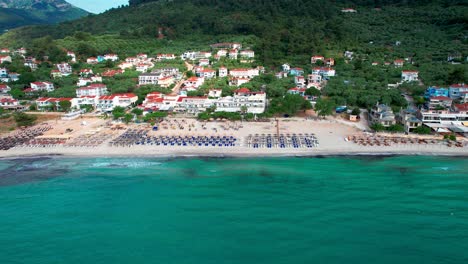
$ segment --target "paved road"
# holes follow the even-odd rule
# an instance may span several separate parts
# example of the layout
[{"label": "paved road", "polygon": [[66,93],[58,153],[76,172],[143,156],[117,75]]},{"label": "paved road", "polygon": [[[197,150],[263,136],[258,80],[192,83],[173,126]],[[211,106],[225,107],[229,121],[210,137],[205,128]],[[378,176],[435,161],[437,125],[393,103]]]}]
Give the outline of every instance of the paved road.
[{"label": "paved road", "polygon": [[[184,73],[181,80],[178,82],[176,84],[172,90],[172,94],[177,95],[175,94],[179,94],[180,90],[180,89],[184,83],[186,79],[186,74]],[[185,62],[185,66],[186,66],[188,71],[190,71],[192,70],[194,66],[186,61]]]}]

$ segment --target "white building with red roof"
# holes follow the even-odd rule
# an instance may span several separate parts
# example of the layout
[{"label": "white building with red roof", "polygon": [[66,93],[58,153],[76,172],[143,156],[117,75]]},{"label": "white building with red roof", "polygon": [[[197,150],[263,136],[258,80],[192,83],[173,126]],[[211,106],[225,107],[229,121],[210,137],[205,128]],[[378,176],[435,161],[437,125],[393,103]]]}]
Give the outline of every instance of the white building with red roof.
[{"label": "white building with red roof", "polygon": [[444,96],[436,96],[430,98],[428,103],[429,109],[446,108],[452,107],[451,106],[453,101],[451,98]]},{"label": "white building with red roof", "polygon": [[328,67],[316,67],[312,69],[312,74],[316,74],[320,75],[324,78],[334,77],[336,74],[336,73],[335,69]]},{"label": "white building with red roof", "polygon": [[34,83],[30,83],[31,89],[34,91],[45,91],[49,92],[54,91],[54,84],[50,82],[32,82]]},{"label": "white building with red roof", "polygon": [[248,78],[230,78],[229,81],[229,86],[238,86],[238,87],[244,84],[249,82],[251,80]]},{"label": "white building with red roof", "polygon": [[88,58],[87,59],[87,64],[97,64],[99,62],[97,58],[95,57],[90,57]]},{"label": "white building with red roof", "polygon": [[82,77],[86,77],[94,74],[92,69],[81,69],[80,72],[80,76]]},{"label": "white building with red roof", "polygon": [[101,96],[98,98],[98,102],[96,106],[97,109],[101,111],[107,112],[111,111],[116,107],[122,107],[126,108],[131,106],[131,105],[135,104],[138,99],[138,96],[132,93],[120,93],[122,94],[117,94]]},{"label": "white building with red roof", "polygon": [[174,109],[175,112],[181,112],[193,114],[197,114],[205,111],[214,104],[215,99],[211,99],[207,97],[196,97],[184,96],[180,96],[177,101],[176,107]]},{"label": "white building with red roof", "polygon": [[0,55],[0,63],[10,62],[11,64],[12,60],[11,56],[7,55]]},{"label": "white building with red roof", "polygon": [[15,99],[10,96],[0,96],[0,108],[7,110],[15,110],[22,109],[25,107],[21,105],[18,100]]},{"label": "white building with red roof", "polygon": [[91,84],[91,85],[84,87],[76,89],[76,93],[77,97],[90,96],[94,96],[94,97],[98,96],[102,96],[107,94],[108,90],[107,91],[107,86],[104,84]]},{"label": "white building with red roof", "polygon": [[311,57],[311,63],[314,64],[318,62],[316,61],[323,61],[325,60],[324,56],[319,55],[315,55]]},{"label": "white building with red roof", "polygon": [[6,94],[11,91],[11,89],[8,85],[4,84],[0,84],[0,94]]},{"label": "white building with red roof", "polygon": [[400,59],[396,59],[395,61],[394,59],[394,66],[397,67],[403,67],[404,65],[404,60]]},{"label": "white building with red roof", "polygon": [[406,71],[402,71],[401,78],[402,82],[408,82],[419,81],[418,74],[419,76],[419,71],[411,70],[404,70]]},{"label": "white building with red roof", "polygon": [[205,78],[203,77],[191,77],[184,81],[184,87],[188,90],[195,90],[199,88],[205,82]]},{"label": "white building with red roof", "polygon": [[288,89],[288,94],[298,95],[305,96],[305,94],[306,88],[296,87]]},{"label": "white building with red roof", "polygon": [[76,98],[61,98],[45,97],[41,97],[35,100],[36,105],[39,110],[46,110],[51,109],[56,110],[60,110],[60,102],[65,101],[69,101],[71,104],[71,108],[79,108],[78,102],[77,102]]},{"label": "white building with red roof", "polygon": [[7,48],[1,48],[0,51],[0,53],[7,54],[5,53],[10,53],[10,50]]},{"label": "white building with red roof", "polygon": [[211,79],[216,77],[216,70],[211,69],[207,68],[208,69],[205,69],[198,71],[197,75],[200,77],[207,79]]}]

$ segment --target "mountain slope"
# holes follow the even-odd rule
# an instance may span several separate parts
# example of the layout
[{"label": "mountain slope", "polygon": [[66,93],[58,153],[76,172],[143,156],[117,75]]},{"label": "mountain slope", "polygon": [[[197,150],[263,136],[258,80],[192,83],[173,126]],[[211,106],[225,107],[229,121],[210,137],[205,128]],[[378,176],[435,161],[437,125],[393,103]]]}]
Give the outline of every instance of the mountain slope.
[{"label": "mountain slope", "polygon": [[0,0],[0,29],[1,31],[21,26],[41,24],[51,24],[79,18],[87,15],[89,13],[62,0]]},{"label": "mountain slope", "polygon": [[[438,60],[447,54],[456,51],[465,54],[467,49],[467,6],[465,0],[425,0],[421,1],[399,0],[338,0],[334,1],[322,0],[186,0],[160,0],[136,3],[142,0],[136,0],[129,6],[113,9],[102,14],[90,16],[58,25],[27,27],[12,31],[10,35],[0,37],[0,44],[13,39],[20,45],[29,45],[31,39],[43,37],[49,35],[55,39],[64,39],[68,49],[76,49],[81,42],[81,48],[91,45],[99,52],[117,52],[126,53],[130,48],[124,45],[117,45],[119,40],[126,41],[150,39],[155,40],[161,30],[165,40],[183,43],[185,48],[191,49],[190,43],[211,43],[219,41],[233,41],[244,36],[255,36],[249,45],[258,52],[260,61],[265,65],[281,65],[286,59],[291,62],[304,61],[303,57],[315,53],[335,52],[363,47],[369,43],[374,43],[384,50],[392,46],[397,40],[406,44],[399,47],[400,52],[399,57],[418,56],[422,59],[430,60],[436,56]],[[112,34],[111,39],[97,43],[99,38],[76,38],[78,31],[88,32],[95,36]],[[352,14],[341,13],[341,8],[354,7],[359,12]],[[373,9],[377,6],[382,8]],[[145,48],[140,45],[139,49]]]}]

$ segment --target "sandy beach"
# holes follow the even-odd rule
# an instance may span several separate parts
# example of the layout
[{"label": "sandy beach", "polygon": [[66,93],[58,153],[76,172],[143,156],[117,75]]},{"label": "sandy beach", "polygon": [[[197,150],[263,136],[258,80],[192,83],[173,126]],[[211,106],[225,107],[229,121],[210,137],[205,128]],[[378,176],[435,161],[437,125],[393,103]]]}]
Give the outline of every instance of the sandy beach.
[{"label": "sandy beach", "polygon": [[[147,124],[113,124],[108,120],[90,117],[76,120],[58,120],[46,123],[53,128],[40,137],[42,141],[51,138],[67,139],[59,144],[42,145],[36,141],[11,148],[7,150],[0,150],[0,158],[52,155],[77,156],[100,156],[104,157],[125,156],[152,156],[156,157],[175,156],[224,156],[228,157],[271,156],[316,156],[339,155],[439,155],[468,156],[468,143],[462,139],[458,140],[460,146],[449,146],[443,141],[441,136],[411,136],[383,134],[377,136],[390,138],[397,137],[406,143],[386,141],[385,145],[367,145],[357,144],[349,139],[353,137],[366,138],[376,136],[369,133],[364,133],[352,123],[348,123],[333,119],[327,120],[313,120],[301,118],[278,119],[279,130],[276,126],[277,122],[273,119],[268,122],[231,122],[225,121],[199,122],[194,119],[172,118],[158,125],[158,131],[153,131],[151,126]],[[214,146],[199,146],[143,145],[117,146],[109,144],[130,129],[142,131],[147,131],[148,135],[153,137],[164,136],[170,137],[181,136],[231,136],[237,139],[235,146],[224,147]],[[319,145],[312,147],[288,147],[282,148],[275,146],[268,148],[266,146],[257,148],[250,147],[246,140],[249,135],[287,135],[305,133],[312,134],[317,138]]]}]

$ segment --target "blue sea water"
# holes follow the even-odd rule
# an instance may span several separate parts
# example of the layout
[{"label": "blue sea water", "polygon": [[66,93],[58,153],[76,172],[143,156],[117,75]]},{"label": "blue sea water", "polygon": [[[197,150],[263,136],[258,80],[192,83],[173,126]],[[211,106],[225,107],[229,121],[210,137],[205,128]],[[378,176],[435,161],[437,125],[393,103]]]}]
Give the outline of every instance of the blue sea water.
[{"label": "blue sea water", "polygon": [[93,158],[47,158],[0,160],[0,263],[68,264],[99,263],[172,263],[183,264],[202,263],[206,264],[233,263],[407,263],[468,263],[468,163],[466,158],[435,157],[400,157],[263,158],[236,159],[232,158],[205,159]]}]

